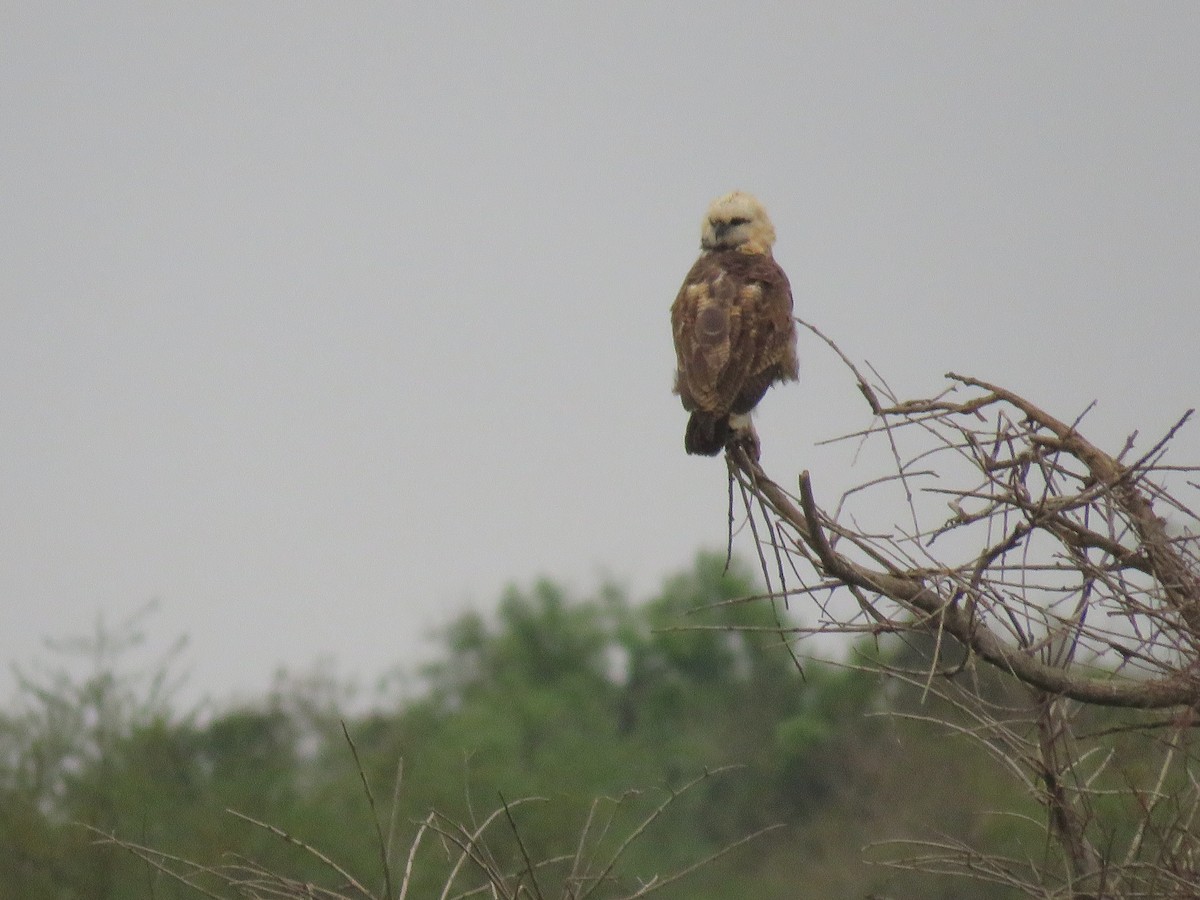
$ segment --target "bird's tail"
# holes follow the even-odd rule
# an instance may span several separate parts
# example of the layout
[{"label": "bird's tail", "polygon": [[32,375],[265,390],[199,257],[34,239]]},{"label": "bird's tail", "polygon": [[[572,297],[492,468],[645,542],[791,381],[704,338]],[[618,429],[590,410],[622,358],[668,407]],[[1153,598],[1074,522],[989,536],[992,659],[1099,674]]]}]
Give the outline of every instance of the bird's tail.
[{"label": "bird's tail", "polygon": [[714,456],[720,453],[730,438],[730,428],[728,416],[716,415],[697,411],[692,413],[688,421],[685,433],[685,450],[690,454]]}]

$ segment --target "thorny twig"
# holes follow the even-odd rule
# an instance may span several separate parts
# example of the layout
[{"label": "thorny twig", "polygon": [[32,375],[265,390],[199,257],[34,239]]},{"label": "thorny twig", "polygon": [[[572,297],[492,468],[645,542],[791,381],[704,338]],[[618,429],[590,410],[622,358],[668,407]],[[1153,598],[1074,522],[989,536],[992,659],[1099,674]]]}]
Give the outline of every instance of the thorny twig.
[{"label": "thorny twig", "polygon": [[[1132,436],[1114,457],[1085,438],[1081,416],[1068,423],[1005,387],[951,372],[949,388],[930,398],[899,401],[882,381],[873,385],[838,347],[815,327],[802,323],[833,350],[849,370],[872,415],[871,425],[846,436],[867,443],[881,440],[892,469],[844,492],[833,515],[823,510],[810,472],[800,474],[798,498],[784,489],[750,455],[730,450],[728,462],[742,489],[753,536],[770,535],[773,554],[785,553],[802,583],[817,583],[823,593],[845,594],[853,603],[822,602],[818,627],[790,630],[793,642],[811,633],[925,634],[932,642],[923,677],[904,676],[941,700],[954,696],[954,708],[976,710],[982,739],[1027,776],[1028,791],[1046,810],[1048,835],[1061,852],[1057,877],[1043,866],[1018,878],[1008,860],[949,860],[945,841],[924,863],[925,870],[985,872],[1022,890],[1036,882],[1039,897],[1056,877],[1066,897],[1133,897],[1148,884],[1167,885],[1176,897],[1200,895],[1176,891],[1200,866],[1200,838],[1192,829],[1200,802],[1194,771],[1200,760],[1186,744],[1191,727],[1179,727],[1146,798],[1162,797],[1165,782],[1180,785],[1173,826],[1164,824],[1162,799],[1145,801],[1143,821],[1123,858],[1105,852],[1112,838],[1097,820],[1093,799],[1108,776],[1114,751],[1100,752],[1090,770],[1085,764],[1103,744],[1074,737],[1074,722],[1091,709],[1090,735],[1117,734],[1109,726],[1122,714],[1147,737],[1161,727],[1161,714],[1151,722],[1140,711],[1163,710],[1191,718],[1200,706],[1200,538],[1192,529],[1198,517],[1175,491],[1200,488],[1185,477],[1198,469],[1164,463],[1169,446],[1193,413],[1189,409],[1150,450],[1134,457]],[[1027,711],[1022,728],[1001,727],[981,697],[978,678],[960,678],[984,662]],[[879,522],[880,510],[902,510],[909,523]],[[937,485],[917,490],[917,474],[937,479]],[[946,648],[955,648],[957,666],[941,663]],[[1172,521],[1161,519],[1155,505],[1168,510]]]}]

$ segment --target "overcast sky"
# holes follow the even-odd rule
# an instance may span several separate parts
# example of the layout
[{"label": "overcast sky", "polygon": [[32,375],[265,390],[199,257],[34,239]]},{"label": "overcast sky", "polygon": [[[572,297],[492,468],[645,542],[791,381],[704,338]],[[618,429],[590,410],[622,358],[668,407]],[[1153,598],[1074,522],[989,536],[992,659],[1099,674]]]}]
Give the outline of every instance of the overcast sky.
[{"label": "overcast sky", "polygon": [[[667,310],[698,248],[700,218],[710,198],[737,187],[758,194],[773,217],[799,312],[910,396],[937,391],[947,369],[1005,383],[1067,418],[1098,399],[1088,433],[1115,449],[1136,428],[1148,444],[1200,396],[1200,3],[860,3],[824,3],[4,3],[0,19],[0,660],[26,665],[45,656],[40,639],[86,632],[100,613],[116,621],[156,597],[162,606],[148,624],[159,646],[185,633],[192,689],[218,698],[262,692],[275,669],[332,660],[340,674],[367,680],[428,653],[428,633],[467,607],[492,605],[505,585],[545,574],[586,592],[607,573],[644,595],[700,549],[724,545],[726,483],[722,462],[684,456]],[[834,357],[802,336],[802,382],[769,393],[758,418],[767,467],[785,482],[808,466],[822,495],[855,481],[849,450],[815,450],[814,442],[865,423],[863,401]],[[1196,426],[1179,440],[1179,461],[1200,461]]]}]

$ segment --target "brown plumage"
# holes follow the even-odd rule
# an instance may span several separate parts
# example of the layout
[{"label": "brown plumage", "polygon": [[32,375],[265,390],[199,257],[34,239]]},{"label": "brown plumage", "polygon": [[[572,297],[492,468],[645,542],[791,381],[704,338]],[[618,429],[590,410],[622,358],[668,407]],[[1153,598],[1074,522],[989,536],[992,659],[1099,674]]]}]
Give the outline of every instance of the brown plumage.
[{"label": "brown plumage", "polygon": [[712,202],[702,226],[702,253],[688,274],[670,311],[677,358],[675,390],[690,415],[685,434],[685,448],[689,454],[717,455],[737,433],[745,432],[755,446],[748,416],[772,383],[797,379],[796,337],[789,280],[770,254],[775,232],[765,211],[753,196],[735,191]]}]

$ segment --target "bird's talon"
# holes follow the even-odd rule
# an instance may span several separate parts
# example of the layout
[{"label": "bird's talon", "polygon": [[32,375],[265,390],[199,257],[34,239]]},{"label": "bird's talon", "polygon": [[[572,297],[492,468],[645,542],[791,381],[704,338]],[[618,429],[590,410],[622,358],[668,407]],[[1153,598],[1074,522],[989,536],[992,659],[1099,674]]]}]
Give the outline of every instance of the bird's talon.
[{"label": "bird's talon", "polygon": [[745,430],[735,430],[731,435],[727,445],[727,451],[740,449],[745,452],[750,459],[756,463],[760,461],[761,451],[761,446],[757,433],[752,429]]}]

